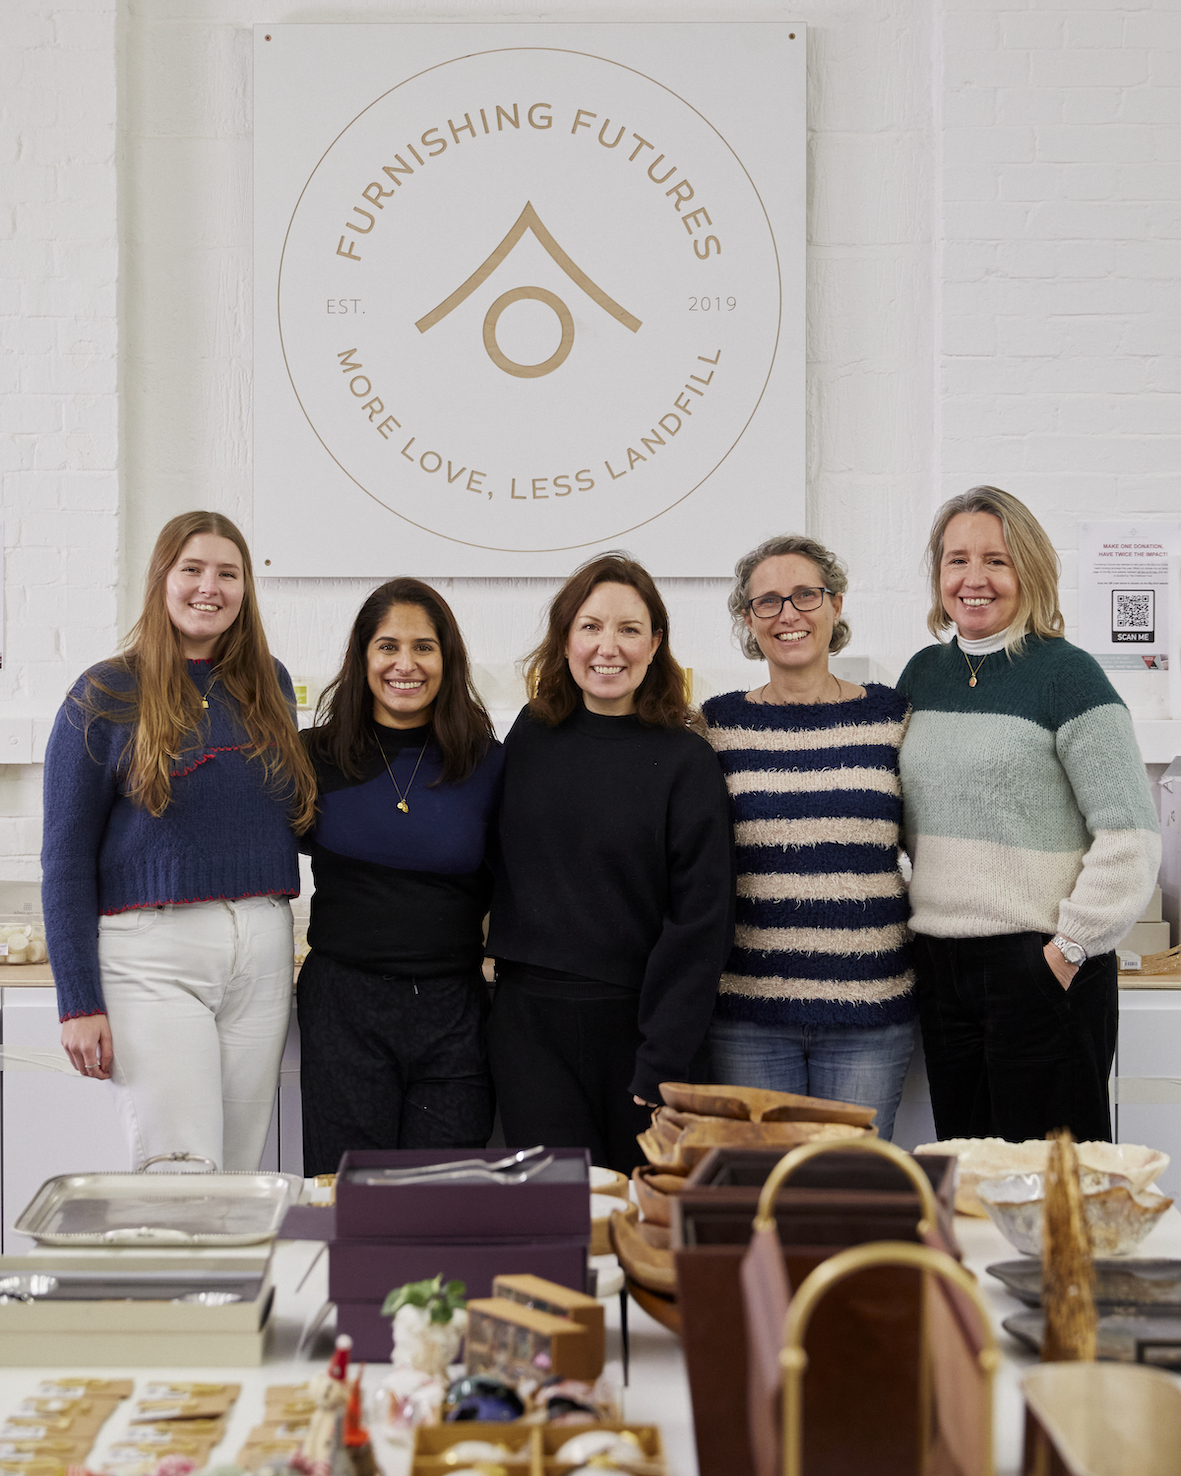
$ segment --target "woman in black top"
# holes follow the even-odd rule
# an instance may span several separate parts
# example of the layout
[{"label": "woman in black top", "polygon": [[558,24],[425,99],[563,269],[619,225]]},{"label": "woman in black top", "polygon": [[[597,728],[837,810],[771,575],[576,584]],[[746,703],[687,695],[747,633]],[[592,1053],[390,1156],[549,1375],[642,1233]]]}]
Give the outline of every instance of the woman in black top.
[{"label": "woman in black top", "polygon": [[537,692],[508,735],[489,951],[498,960],[497,989],[489,1026],[490,1057],[507,1143],[590,1147],[594,1163],[627,1172],[642,1159],[634,1138],[644,1130],[662,1080],[706,1080],[706,1036],[732,929],[733,881],[728,801],[718,761],[706,742],[689,729],[684,676],[668,648],[668,614],[651,578],[637,562],[612,553],[581,566],[550,604],[547,635],[529,661],[537,676]]},{"label": "woman in black top", "polygon": [[503,753],[472,684],[466,651],[453,614],[438,592],[418,580],[403,578],[385,583],[366,600],[354,623],[342,668],[320,701],[320,724],[304,735],[318,779],[317,821],[309,839],[315,885],[308,936],[311,949],[298,984],[305,1174],[334,1172],[346,1148],[483,1147],[492,1129],[492,1107],[483,1036],[488,996],[481,972],[482,926],[491,886],[485,859],[487,832],[499,789]]}]

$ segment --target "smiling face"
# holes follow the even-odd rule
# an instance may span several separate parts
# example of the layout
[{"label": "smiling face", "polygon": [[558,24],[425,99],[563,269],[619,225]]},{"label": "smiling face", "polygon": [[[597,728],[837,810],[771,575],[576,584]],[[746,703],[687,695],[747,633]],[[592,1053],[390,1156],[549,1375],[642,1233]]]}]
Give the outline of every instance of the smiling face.
[{"label": "smiling face", "polygon": [[382,616],[367,649],[368,684],[373,696],[373,718],[379,725],[394,728],[413,728],[428,724],[443,675],[443,663],[440,640],[423,607],[407,604],[393,604]]},{"label": "smiling face", "polygon": [[944,609],[964,639],[980,639],[999,634],[1011,624],[1016,615],[1020,594],[1020,583],[1006,543],[1000,518],[991,513],[959,513],[950,520],[944,532],[940,571],[940,588]]},{"label": "smiling face", "polygon": [[603,583],[594,587],[589,598],[578,611],[568,633],[565,653],[572,677],[582,691],[584,703],[589,711],[606,716],[624,716],[635,710],[635,692],[642,683],[662,638],[659,631],[653,633],[650,615],[644,600],[635,588],[617,583]]},{"label": "smiling face", "polygon": [[233,540],[212,533],[196,534],[186,542],[177,561],[169,571],[165,583],[165,598],[169,617],[180,636],[183,656],[192,660],[212,659],[221,638],[232,626],[240,611],[244,594],[242,556]]},{"label": "smiling face", "polygon": [[[830,641],[843,604],[843,596],[825,594],[818,608],[805,612],[798,611],[786,600],[778,616],[767,619],[757,616],[748,608],[745,620],[770,667],[798,673],[827,670]],[[748,598],[753,599],[765,594],[792,595],[803,589],[825,589],[825,579],[816,564],[801,554],[786,554],[768,558],[756,566],[750,578]]]}]

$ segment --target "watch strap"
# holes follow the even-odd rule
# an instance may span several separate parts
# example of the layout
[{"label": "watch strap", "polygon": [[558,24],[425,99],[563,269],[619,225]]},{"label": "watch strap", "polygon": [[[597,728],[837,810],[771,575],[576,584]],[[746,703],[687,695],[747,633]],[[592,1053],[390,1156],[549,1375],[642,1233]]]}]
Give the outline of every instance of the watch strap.
[{"label": "watch strap", "polygon": [[1053,946],[1057,947],[1067,961],[1074,965],[1079,966],[1086,961],[1087,955],[1082,946],[1060,934],[1055,934],[1051,941]]}]

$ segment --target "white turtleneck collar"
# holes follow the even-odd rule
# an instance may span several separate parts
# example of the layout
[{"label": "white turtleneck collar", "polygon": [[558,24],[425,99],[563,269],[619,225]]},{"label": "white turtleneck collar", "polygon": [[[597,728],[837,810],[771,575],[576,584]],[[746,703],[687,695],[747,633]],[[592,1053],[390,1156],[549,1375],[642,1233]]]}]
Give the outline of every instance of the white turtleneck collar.
[{"label": "white turtleneck collar", "polygon": [[1004,648],[1009,634],[1009,629],[992,635],[973,640],[964,638],[957,630],[957,644],[962,651],[971,656],[983,656],[997,652]]}]

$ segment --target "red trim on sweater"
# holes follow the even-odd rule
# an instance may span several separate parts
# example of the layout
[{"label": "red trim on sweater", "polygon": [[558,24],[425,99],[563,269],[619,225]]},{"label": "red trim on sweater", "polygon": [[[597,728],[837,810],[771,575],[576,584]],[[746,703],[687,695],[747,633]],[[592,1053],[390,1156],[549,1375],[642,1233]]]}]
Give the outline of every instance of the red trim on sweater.
[{"label": "red trim on sweater", "polygon": [[170,771],[170,777],[182,777],[192,772],[197,768],[218,754],[227,753],[242,752],[248,745],[233,745],[216,748],[211,748],[204,751],[203,755],[192,764],[184,769]]},{"label": "red trim on sweater", "polygon": [[170,905],[189,905],[202,902],[215,901],[246,900],[259,897],[276,896],[287,898],[297,897],[299,892],[271,891],[257,893],[239,894],[235,897],[227,897],[223,895],[214,895],[192,898],[170,898],[130,905],[117,909],[110,909],[99,914],[101,916],[114,916],[133,910],[143,910]]},{"label": "red trim on sweater", "polygon": [[62,1023],[70,1019],[81,1018],[88,1018],[98,1016],[105,1016],[106,1011],[102,1009],[94,1011],[78,1011],[59,1016],[59,1021]]}]

